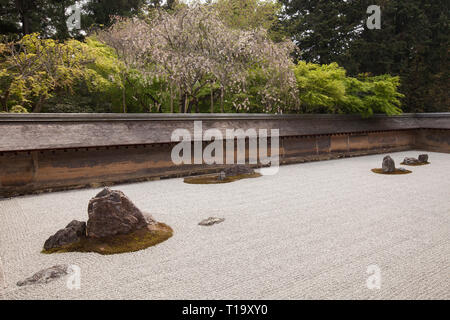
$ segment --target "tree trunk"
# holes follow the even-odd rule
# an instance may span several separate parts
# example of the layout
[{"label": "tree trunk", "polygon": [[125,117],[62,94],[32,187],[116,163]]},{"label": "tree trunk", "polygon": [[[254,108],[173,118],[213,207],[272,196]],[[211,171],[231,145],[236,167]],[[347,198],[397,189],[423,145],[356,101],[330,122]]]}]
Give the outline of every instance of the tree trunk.
[{"label": "tree trunk", "polygon": [[10,92],[8,89],[5,93],[5,94],[2,100],[2,111],[8,112],[9,111],[8,108],[8,100],[10,93]]},{"label": "tree trunk", "polygon": [[125,83],[127,80],[126,76],[124,74],[123,77],[124,81],[123,79],[122,97],[122,101],[123,113],[125,113],[127,112],[126,103],[126,90]]},{"label": "tree trunk", "polygon": [[122,101],[123,113],[126,113],[126,96],[125,87],[123,87],[122,92]]},{"label": "tree trunk", "polygon": [[220,104],[221,112],[224,113],[224,89],[222,85],[221,90]]},{"label": "tree trunk", "polygon": [[213,88],[211,83],[211,107],[210,112],[213,113],[214,113],[214,103]]},{"label": "tree trunk", "polygon": [[179,112],[181,113],[185,113],[187,109],[188,101],[188,97],[187,93],[182,93],[184,94],[180,94],[180,103]]},{"label": "tree trunk", "polygon": [[171,83],[170,84],[170,113],[174,113],[174,106],[173,91],[173,87]]},{"label": "tree trunk", "polygon": [[191,98],[193,99],[189,99],[189,101],[187,113],[192,113],[192,112],[196,113],[200,113],[199,107],[199,103],[197,99],[198,98]]},{"label": "tree trunk", "polygon": [[183,113],[186,113],[187,109],[188,111],[189,103],[189,98],[187,93],[186,92],[185,99],[185,103]]},{"label": "tree trunk", "polygon": [[35,9],[34,1],[30,0],[15,0],[15,2],[16,8],[20,15],[22,24],[22,29],[23,35],[26,35],[32,33],[29,13],[30,9],[31,8]]},{"label": "tree trunk", "polygon": [[32,110],[33,113],[40,113],[42,109],[43,104],[45,100],[45,98],[44,97],[40,97],[36,104],[35,105]]},{"label": "tree trunk", "polygon": [[30,23],[29,18],[27,13],[24,13],[22,16],[22,31],[24,35],[30,34],[31,32]]}]

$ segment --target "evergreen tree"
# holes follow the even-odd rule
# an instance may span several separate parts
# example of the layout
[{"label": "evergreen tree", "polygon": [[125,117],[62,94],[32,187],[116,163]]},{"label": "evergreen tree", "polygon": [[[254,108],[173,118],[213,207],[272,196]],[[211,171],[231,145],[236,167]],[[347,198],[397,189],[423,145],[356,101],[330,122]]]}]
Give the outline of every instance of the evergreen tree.
[{"label": "evergreen tree", "polygon": [[370,30],[366,27],[367,9],[370,4],[377,4],[370,0],[352,1],[333,0],[329,1],[317,0],[308,1],[298,0],[281,0],[285,9],[282,18],[287,28],[301,50],[300,58],[310,62],[325,63],[338,62],[352,75],[367,73],[374,75],[390,74],[401,77],[401,92],[406,95],[403,101],[405,112],[450,111],[449,62],[448,58],[449,38],[449,2],[445,0],[422,1],[418,0],[378,0],[381,10],[381,30]]},{"label": "evergreen tree", "polygon": [[356,72],[370,72],[377,75],[383,74],[401,75],[402,85],[400,90],[405,94],[404,109],[408,112],[419,112],[450,111],[449,80],[450,71],[448,58],[449,38],[449,2],[444,0],[425,1],[415,0],[386,1],[381,5],[382,19],[382,25],[381,30],[369,30],[365,28],[350,47],[348,57],[357,63]]},{"label": "evergreen tree", "polygon": [[17,35],[21,33],[21,29],[19,21],[20,21],[20,16],[14,4],[14,0],[0,0],[0,33],[3,35]]},{"label": "evergreen tree", "polygon": [[[310,62],[325,64],[336,62],[343,64],[348,47],[351,42],[357,35],[362,23],[362,20],[365,10],[361,4],[361,1],[323,0],[306,1],[302,0],[281,0],[284,10],[280,18],[283,20],[286,29],[300,48],[300,53],[296,58]],[[361,13],[358,18],[358,11]]]},{"label": "evergreen tree", "polygon": [[[33,33],[37,33],[46,38],[55,38],[61,40],[67,39],[71,36],[78,36],[78,33],[69,33],[66,22],[70,14],[66,9],[76,3],[76,0],[0,0],[0,34],[7,35],[15,35],[19,37]],[[138,14],[144,5],[155,7],[162,6],[163,0],[90,0],[82,2],[82,7],[81,26],[84,31],[88,30],[93,26],[107,26],[111,23],[112,17],[117,16],[129,17]],[[171,0],[167,5],[174,5],[175,1]]]},{"label": "evergreen tree", "polygon": [[0,34],[22,36],[37,32],[46,37],[53,37],[59,39],[65,39],[69,37],[69,32],[66,23],[68,16],[65,9],[74,4],[76,0],[0,0]]},{"label": "evergreen tree", "polygon": [[[102,26],[107,26],[111,25],[112,19],[113,16],[129,17],[138,14],[142,6],[147,2],[144,0],[90,0],[85,4],[84,9],[86,13],[83,17],[83,27],[86,28],[91,25]],[[149,1],[157,5],[161,2],[159,1]]]}]

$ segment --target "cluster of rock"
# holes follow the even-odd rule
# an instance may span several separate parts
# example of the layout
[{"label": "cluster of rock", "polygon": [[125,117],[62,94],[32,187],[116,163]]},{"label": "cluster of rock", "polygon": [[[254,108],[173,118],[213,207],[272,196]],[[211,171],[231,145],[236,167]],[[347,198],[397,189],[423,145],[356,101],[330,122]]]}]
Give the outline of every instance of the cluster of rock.
[{"label": "cluster of rock", "polygon": [[70,223],[65,228],[58,231],[45,242],[44,249],[49,250],[78,242],[85,238],[102,238],[122,234],[128,234],[143,228],[150,224],[156,223],[150,216],[146,216],[120,191],[105,188],[93,198],[89,201],[88,210],[88,214],[89,218],[87,223],[74,220]]},{"label": "cluster of rock", "polygon": [[403,162],[403,164],[408,165],[417,165],[424,164],[428,163],[429,156],[427,154],[423,154],[418,157],[419,158],[406,157]]},{"label": "cluster of rock", "polygon": [[[88,223],[75,220],[69,223],[65,228],[58,231],[47,239],[44,244],[44,250],[59,249],[69,245],[78,243],[83,240],[92,240],[106,238],[117,235],[126,235],[147,227],[151,227],[158,224],[150,215],[142,213],[121,191],[113,190],[106,188],[89,201],[88,210]],[[17,282],[17,286],[22,286],[41,283],[44,284],[52,281],[67,275],[71,272],[70,267],[66,265],[55,265],[55,266],[39,271],[32,276],[22,281]]]},{"label": "cluster of rock", "polygon": [[[89,218],[87,223],[75,220],[69,223],[65,228],[58,231],[45,241],[44,248],[46,250],[56,249],[82,241],[84,239],[98,239],[123,234],[129,234],[146,227],[157,223],[150,215],[142,213],[121,191],[113,190],[106,188],[89,201],[88,210],[88,214]],[[66,265],[57,265],[40,271],[22,281],[17,282],[17,286],[22,286],[36,284],[45,284],[69,274],[70,272],[70,267]],[[236,167],[227,169],[225,174],[234,175],[253,173],[253,170],[241,165]],[[222,218],[210,217],[200,222],[199,225],[204,226],[210,226],[221,223],[226,220]]]},{"label": "cluster of rock", "polygon": [[408,172],[409,174],[409,171],[404,168],[396,168],[394,160],[389,156],[387,156],[383,158],[382,169],[383,173],[388,173],[386,174],[393,173],[400,171],[407,173]]},{"label": "cluster of rock", "polygon": [[254,174],[255,172],[251,167],[244,165],[234,165],[225,169],[219,173],[218,178],[219,180],[223,180],[229,177],[237,176],[241,175]]},{"label": "cluster of rock", "polygon": [[[389,156],[385,156],[383,159],[382,166],[382,171],[385,173],[393,173],[397,171],[407,171],[406,169],[402,168],[397,168],[396,169],[394,160]],[[424,164],[428,163],[429,158],[427,154],[421,154],[423,155],[419,155],[418,159],[409,157],[405,158],[402,164],[407,165],[415,165]]]}]

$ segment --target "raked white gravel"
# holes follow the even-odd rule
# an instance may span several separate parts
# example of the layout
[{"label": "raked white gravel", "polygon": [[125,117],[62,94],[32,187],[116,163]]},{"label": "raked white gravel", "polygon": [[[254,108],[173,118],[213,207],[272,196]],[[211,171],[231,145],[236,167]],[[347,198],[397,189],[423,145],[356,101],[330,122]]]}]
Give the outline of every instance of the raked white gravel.
[{"label": "raked white gravel", "polygon": [[[379,155],[285,166],[275,175],[218,185],[189,185],[178,179],[114,186],[122,191],[142,210],[152,213],[155,218],[172,226],[175,232],[171,239],[154,247],[134,253],[108,256],[78,253],[43,255],[40,251],[46,238],[74,219],[87,220],[87,203],[100,189],[78,190],[0,200],[0,299],[316,299],[450,299],[450,154],[430,153],[431,166],[412,167],[412,175],[386,176],[372,173],[370,169],[381,166],[383,155]],[[81,289],[68,290],[65,278],[45,285],[17,287],[16,282],[55,264],[78,265],[81,269]],[[381,272],[381,289],[367,289],[367,267],[377,265]],[[211,216],[226,218],[225,222],[211,227],[198,226],[198,222]],[[417,156],[419,151],[391,154],[398,165],[405,156]]]}]

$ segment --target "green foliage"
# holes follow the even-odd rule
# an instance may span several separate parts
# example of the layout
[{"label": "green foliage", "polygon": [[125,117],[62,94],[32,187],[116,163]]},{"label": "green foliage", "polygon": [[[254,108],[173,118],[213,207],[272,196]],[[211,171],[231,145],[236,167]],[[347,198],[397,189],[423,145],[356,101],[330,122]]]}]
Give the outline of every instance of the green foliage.
[{"label": "green foliage", "polygon": [[[406,112],[423,112],[450,111],[450,65],[448,56],[449,40],[450,2],[445,0],[424,1],[418,0],[384,0],[377,3],[368,0],[354,1],[330,0],[208,0],[203,6],[212,6],[219,10],[220,16],[227,26],[240,30],[267,29],[270,39],[279,42],[288,36],[298,45],[297,60],[327,65],[336,62],[346,70],[348,74],[369,86],[368,80],[361,80],[357,75],[367,73],[376,76],[388,74],[401,77],[401,84],[398,89],[405,96],[401,98]],[[111,50],[88,38],[85,43],[66,43],[67,46],[89,51],[95,56],[96,62],[82,70],[83,75],[74,76],[74,72],[62,69],[59,76],[46,77],[42,70],[19,79],[14,68],[4,66],[5,55],[0,54],[0,91],[2,109],[7,110],[16,104],[22,105],[29,110],[41,104],[48,105],[47,101],[56,95],[65,96],[64,91],[75,89],[69,96],[91,98],[94,109],[101,105],[100,110],[104,110],[106,103],[115,106],[107,108],[118,112],[124,109],[143,112],[162,112],[170,110],[170,100],[165,92],[158,92],[158,88],[167,88],[168,83],[151,83],[148,79],[142,82],[133,75],[131,81],[121,67],[121,58],[116,58]],[[162,10],[175,12],[188,5],[179,0],[91,0],[78,2],[82,7],[81,30],[68,32],[66,22],[69,13],[65,11],[76,0],[0,0],[0,34],[11,40],[38,32],[42,38],[51,38],[63,41],[73,37],[81,40],[94,29],[109,26],[116,17],[144,16],[151,21]],[[239,93],[226,92],[224,108],[229,111],[262,110],[258,105],[259,89],[265,89],[264,80],[257,77]],[[365,25],[367,7],[372,4],[380,4],[382,12],[382,30],[368,30]],[[319,110],[334,110],[328,97],[312,94],[303,98]],[[199,110],[209,110],[207,86],[193,98]],[[326,84],[331,87],[322,89],[332,96],[340,94],[331,77]],[[362,92],[366,89],[359,84],[348,84]],[[73,105],[76,110],[83,108],[74,97]],[[120,106],[123,102],[122,89],[125,89],[126,108]],[[29,62],[34,59],[29,51],[24,57]],[[58,80],[63,80],[62,85],[53,85]],[[215,100],[219,93],[213,88]],[[385,86],[389,84],[385,80],[379,79]],[[113,66],[117,66],[121,71],[114,70]],[[386,109],[394,112],[393,106]],[[385,92],[394,99],[399,98]],[[380,107],[373,107],[375,113]],[[369,92],[379,92],[373,88]]]},{"label": "green foliage", "polygon": [[339,112],[338,102],[343,101],[346,91],[345,81],[346,79],[346,72],[335,63],[328,65],[321,65],[300,61],[297,65],[294,70],[298,84],[301,103],[304,104],[307,109],[304,111],[321,111],[326,110],[332,113],[336,113]]},{"label": "green foliage", "polygon": [[243,30],[249,30],[261,28],[269,30],[269,36],[274,40],[278,40],[283,38],[284,34],[276,30],[275,26],[278,26],[278,15],[281,9],[281,5],[278,1],[266,0],[218,0],[213,4],[217,9],[222,20],[230,27]]},{"label": "green foliage", "polygon": [[146,77],[137,71],[132,69],[127,73],[126,80],[126,103],[128,112],[135,113],[155,113],[170,112],[170,97],[167,91],[168,83],[162,79],[158,79],[153,77]]},{"label": "green foliage", "polygon": [[389,75],[384,75],[372,77],[367,75],[361,75],[356,78],[348,78],[346,84],[348,99],[344,101],[347,105],[347,110],[355,106],[353,110],[365,116],[370,116],[376,113],[384,113],[388,115],[394,115],[401,114],[402,110],[400,109],[401,103],[400,99],[405,96],[397,91],[400,84],[400,76],[393,77]]},{"label": "green foliage", "polygon": [[[20,104],[30,111],[40,112],[48,100],[55,96],[61,98],[65,96],[78,98],[79,94],[98,98],[100,105],[102,99],[112,100],[117,99],[117,90],[122,84],[119,74],[123,65],[114,54],[112,50],[94,39],[88,38],[86,43],[71,39],[63,43],[50,39],[41,39],[37,33],[24,36],[19,42],[4,44],[0,47],[1,56],[0,65],[0,92],[3,110],[7,111],[13,105]],[[57,109],[64,108],[60,106]]]},{"label": "green foliage", "polygon": [[347,76],[346,71],[335,63],[327,65],[321,65],[300,61],[294,69],[299,89],[300,100],[302,104],[302,111],[309,113],[358,113],[366,117],[378,113],[385,113],[389,115],[401,114],[400,103],[400,99],[403,95],[398,93],[397,89],[399,85],[399,77],[392,77],[388,75],[373,77],[366,75],[361,75],[357,78]]},{"label": "green foliage", "polygon": [[25,36],[18,42],[2,45],[2,55],[0,59],[0,92],[3,102],[3,108],[6,112],[9,106],[16,104],[20,104],[31,110],[39,112],[43,102],[52,96],[55,91],[60,90],[70,90],[74,82],[84,77],[84,69],[83,65],[88,61],[81,47],[71,42],[67,44],[62,43],[49,39],[41,39],[38,34],[31,34]]},{"label": "green foliage", "polygon": [[[28,113],[27,109],[19,105],[16,105],[10,108],[9,113]],[[6,111],[0,111],[0,113],[6,113]]]},{"label": "green foliage", "polygon": [[10,113],[28,113],[27,109],[19,105],[17,105],[13,106],[10,110]]},{"label": "green foliage", "polygon": [[93,37],[88,37],[84,43],[76,40],[70,40],[68,44],[75,47],[78,47],[85,52],[86,57],[90,60],[90,63],[86,65],[86,77],[90,80],[86,82],[91,90],[97,90],[101,89],[103,91],[109,90],[117,86],[122,86],[122,81],[119,76],[124,68],[123,62],[119,60],[117,56],[111,48],[98,41]]},{"label": "green foliage", "polygon": [[[264,68],[264,60],[245,65],[239,79],[231,77],[225,86],[210,70],[192,84],[192,94],[187,97],[172,78],[157,76],[155,62],[143,59],[145,68],[140,68],[127,62],[127,55],[118,55],[116,50],[99,41],[95,36],[90,36],[81,41],[70,39],[62,42],[46,38],[49,34],[30,34],[15,42],[0,44],[0,101],[3,112],[124,112],[137,113],[188,112],[226,112],[271,113],[354,113],[369,116],[375,113],[400,114],[400,101],[404,96],[398,92],[400,78],[376,72],[376,76],[353,71],[369,69],[384,70],[370,61],[348,64],[352,72],[347,75],[346,69],[335,63],[318,64],[301,61],[294,66],[287,53],[283,70],[279,59],[268,68]],[[320,25],[320,29],[312,29],[316,34],[309,39],[293,37],[302,42],[310,45],[320,37],[320,40],[302,53],[308,60],[345,61],[349,53],[343,45],[349,39],[332,40],[340,32],[321,33],[327,26],[322,23],[348,23],[355,14],[350,2],[343,4],[332,1],[319,17],[302,17],[302,23]],[[280,5],[271,1],[249,0],[242,1],[228,0],[219,0],[211,4],[219,9],[220,17],[231,30],[274,29]],[[441,87],[429,88],[428,95],[447,95],[444,84],[449,84],[445,70],[429,76],[436,82],[443,83]],[[280,40],[282,35],[273,33],[257,35],[264,38],[260,49],[268,51],[274,40]],[[110,9],[121,15],[132,14],[120,11],[128,6],[141,8],[142,0],[123,4],[118,3]],[[328,13],[333,16],[351,7],[346,16],[320,23],[319,18],[325,18]],[[232,74],[224,59],[224,79]],[[97,23],[109,23],[109,17],[99,15]],[[99,10],[107,3],[100,2],[88,4]],[[422,62],[416,60],[419,73],[426,69]],[[182,10],[175,1],[171,1],[174,12]],[[369,57],[368,48],[361,42],[361,51]],[[302,10],[315,10],[311,5],[303,3]],[[155,8],[161,5],[161,1],[154,1],[148,5]],[[116,39],[123,46],[128,47],[121,36]],[[215,32],[209,41],[219,41]],[[292,66],[296,78],[290,71]],[[285,76],[291,74],[291,81]],[[390,70],[398,70],[390,66]]]},{"label": "green foliage", "polygon": [[113,106],[111,98],[107,97],[101,92],[89,92],[87,89],[80,86],[74,89],[72,94],[68,93],[62,93],[56,94],[43,104],[42,113],[108,113],[113,112]]}]

